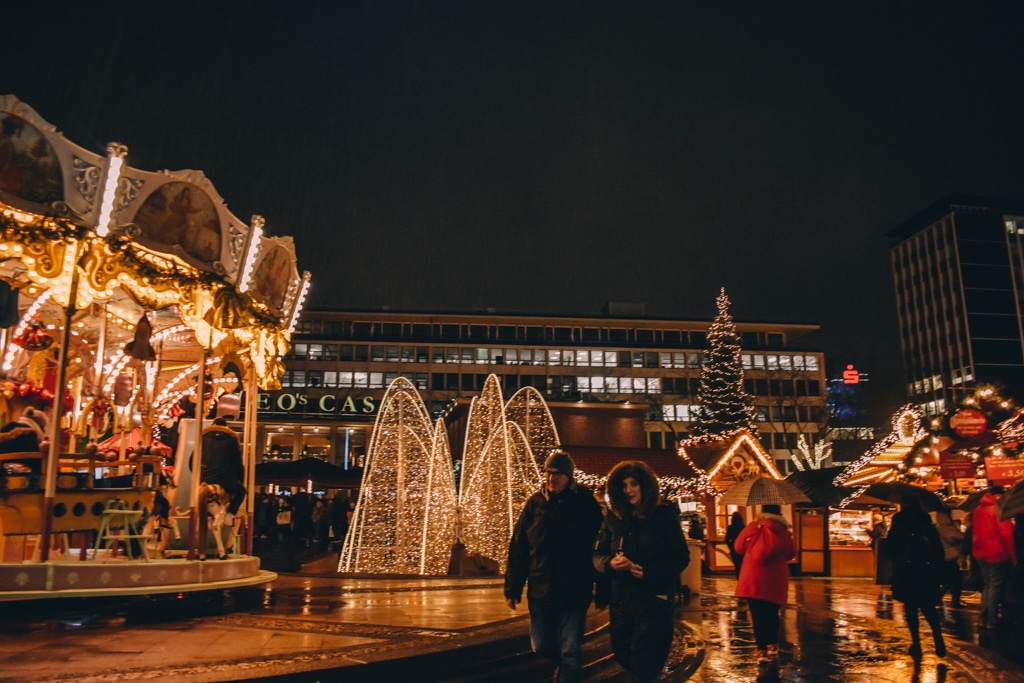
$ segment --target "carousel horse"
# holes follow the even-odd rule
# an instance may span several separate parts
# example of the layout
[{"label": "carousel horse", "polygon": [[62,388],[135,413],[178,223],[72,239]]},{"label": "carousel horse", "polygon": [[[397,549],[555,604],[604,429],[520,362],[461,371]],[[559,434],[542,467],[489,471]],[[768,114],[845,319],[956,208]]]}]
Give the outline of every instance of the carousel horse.
[{"label": "carousel horse", "polygon": [[199,498],[199,541],[200,557],[205,557],[207,553],[208,541],[208,532],[213,532],[218,552],[218,559],[226,559],[228,555],[224,546],[233,547],[237,533],[237,525],[232,522],[226,543],[222,538],[222,531],[227,515],[227,509],[231,497],[220,484],[209,484],[204,482],[200,485]]}]

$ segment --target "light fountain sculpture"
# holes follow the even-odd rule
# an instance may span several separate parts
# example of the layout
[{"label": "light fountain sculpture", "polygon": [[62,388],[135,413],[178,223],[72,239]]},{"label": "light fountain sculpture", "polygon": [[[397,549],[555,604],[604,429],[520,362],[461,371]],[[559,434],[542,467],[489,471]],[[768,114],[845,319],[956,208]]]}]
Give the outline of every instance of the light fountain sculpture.
[{"label": "light fountain sculpture", "polygon": [[344,572],[419,574],[444,574],[451,546],[456,540],[456,496],[450,449],[443,425],[436,430],[414,385],[406,378],[397,378],[389,387],[383,399],[371,439],[359,499],[341,556],[338,570]]},{"label": "light fountain sculpture", "polygon": [[550,451],[560,446],[557,430],[546,402],[538,390],[533,387],[524,387],[515,393],[505,405],[506,420],[518,424],[522,431],[540,467],[544,460]]},{"label": "light fountain sculpture", "polygon": [[519,513],[529,496],[538,490],[541,480],[539,469],[523,430],[517,423],[508,422],[498,377],[490,374],[485,381],[481,395],[473,400],[470,408],[463,457],[463,464],[459,498],[462,540],[468,552],[497,560],[503,571],[509,538]]},{"label": "light fountain sculpture", "polygon": [[467,552],[496,560],[503,569],[509,538],[523,504],[542,484],[535,453],[540,457],[559,444],[557,432],[542,396],[534,389],[519,390],[505,405],[497,376],[489,375],[480,394],[471,404],[462,461],[462,476],[457,497],[452,457],[443,419],[432,426],[425,407],[413,384],[399,377],[388,387],[372,434],[360,496],[338,566],[339,572],[436,575],[445,574],[453,544],[461,540]]}]

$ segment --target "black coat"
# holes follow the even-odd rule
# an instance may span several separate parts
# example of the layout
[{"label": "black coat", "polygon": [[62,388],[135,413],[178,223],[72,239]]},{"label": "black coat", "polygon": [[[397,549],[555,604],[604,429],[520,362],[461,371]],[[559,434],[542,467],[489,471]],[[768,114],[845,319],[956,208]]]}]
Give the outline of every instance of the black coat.
[{"label": "black coat", "polygon": [[[598,570],[611,576],[612,582],[611,604],[613,608],[619,603],[644,595],[667,595],[671,600],[675,596],[679,574],[689,563],[689,550],[677,516],[668,505],[659,505],[649,517],[641,519],[633,517],[622,518],[612,512],[606,516],[598,536],[593,555],[594,565]],[[635,579],[629,572],[617,572],[608,567],[608,563],[620,549],[633,562],[643,567],[644,577],[642,581]]]},{"label": "black coat", "polygon": [[201,481],[212,484],[220,484],[230,491],[244,484],[244,468],[238,436],[230,427],[217,425],[212,425],[202,431],[202,448]]},{"label": "black coat", "polygon": [[912,605],[935,605],[941,601],[941,587],[944,553],[941,538],[929,515],[921,510],[905,509],[894,515],[885,543],[893,565],[891,586],[893,599]]},{"label": "black coat", "polygon": [[[658,505],[649,516],[641,518],[630,516],[624,518],[612,511],[607,514],[596,541],[593,558],[595,568],[611,577],[610,622],[610,641],[616,661],[638,680],[649,680],[660,672],[668,656],[672,644],[674,599],[680,572],[690,563],[689,549],[678,518],[673,509],[666,505]],[[608,564],[618,551],[643,568],[643,579],[637,579],[629,572],[613,570]]]},{"label": "black coat", "polygon": [[520,601],[524,584],[528,582],[527,596],[530,603],[555,606],[589,605],[593,597],[595,574],[591,559],[594,540],[602,521],[601,507],[589,490],[572,482],[560,495],[551,495],[544,491],[534,494],[527,502],[515,526],[509,546],[504,592],[506,598]]}]

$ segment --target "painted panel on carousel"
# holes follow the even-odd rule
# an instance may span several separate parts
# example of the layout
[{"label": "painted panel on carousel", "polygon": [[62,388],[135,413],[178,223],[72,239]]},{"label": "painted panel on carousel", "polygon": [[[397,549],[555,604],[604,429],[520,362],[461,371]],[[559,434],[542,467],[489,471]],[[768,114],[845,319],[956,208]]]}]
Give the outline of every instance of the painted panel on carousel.
[{"label": "painted panel on carousel", "polygon": [[122,173],[120,187],[133,189],[119,194],[112,217],[113,229],[123,231],[140,245],[153,251],[173,255],[194,267],[236,279],[245,257],[244,251],[251,228],[230,212],[208,178],[201,171],[149,172],[127,167]]},{"label": "painted panel on carousel", "polygon": [[0,99],[0,199],[9,204],[35,213],[66,216],[70,215],[87,224],[94,222],[99,193],[99,183],[106,161],[105,156],[90,152],[70,142],[32,108],[12,95],[2,95]]},{"label": "painted panel on carousel", "polygon": [[301,280],[297,270],[294,243],[291,237],[262,238],[254,267],[249,292],[254,299],[265,305],[279,316],[284,317],[294,303]]}]

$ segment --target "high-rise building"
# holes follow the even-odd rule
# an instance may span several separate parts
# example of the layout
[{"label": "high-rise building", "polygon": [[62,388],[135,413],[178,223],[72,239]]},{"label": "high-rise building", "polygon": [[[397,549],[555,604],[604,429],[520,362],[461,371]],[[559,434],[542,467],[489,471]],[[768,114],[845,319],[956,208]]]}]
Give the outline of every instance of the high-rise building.
[{"label": "high-rise building", "polygon": [[959,392],[991,383],[1010,395],[1024,390],[1024,330],[1022,314],[1024,299],[1024,199],[1000,199],[964,196],[948,196],[913,217],[888,234],[899,241],[890,249],[908,397],[928,415],[942,414],[954,404]]}]

